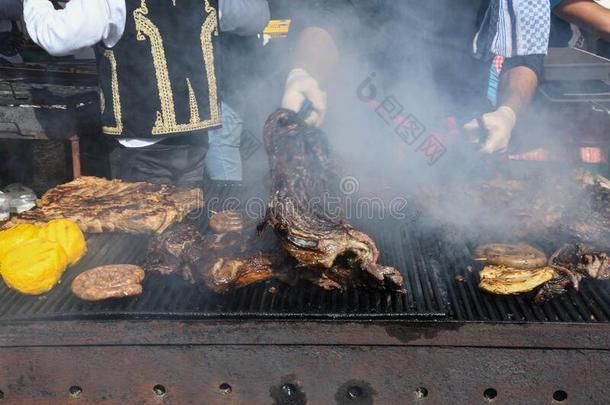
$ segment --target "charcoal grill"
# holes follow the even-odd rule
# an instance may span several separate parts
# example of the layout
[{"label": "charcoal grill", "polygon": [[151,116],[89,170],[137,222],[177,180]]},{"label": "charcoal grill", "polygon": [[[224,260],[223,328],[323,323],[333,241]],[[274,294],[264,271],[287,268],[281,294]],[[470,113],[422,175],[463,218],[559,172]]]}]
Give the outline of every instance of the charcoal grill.
[{"label": "charcoal grill", "polygon": [[[63,277],[64,282],[45,297],[23,297],[0,286],[0,395],[5,403],[64,403],[287,404],[503,403],[520,404],[606,404],[610,394],[607,378],[610,372],[610,289],[607,283],[585,283],[581,292],[572,292],[539,307],[525,297],[498,297],[483,293],[477,287],[476,264],[471,261],[470,245],[445,239],[444,235],[420,232],[414,221],[367,221],[358,225],[376,238],[383,254],[380,263],[398,266],[406,276],[406,295],[366,291],[326,292],[306,284],[290,287],[267,283],[246,288],[222,297],[205,294],[177,278],[147,275],[142,296],[91,304],[75,299],[69,291],[70,280],[83,269],[106,263],[138,262],[145,254],[148,238],[114,234],[89,236],[89,255]],[[205,187],[207,200],[223,201],[244,191],[241,187],[215,184]]]}]

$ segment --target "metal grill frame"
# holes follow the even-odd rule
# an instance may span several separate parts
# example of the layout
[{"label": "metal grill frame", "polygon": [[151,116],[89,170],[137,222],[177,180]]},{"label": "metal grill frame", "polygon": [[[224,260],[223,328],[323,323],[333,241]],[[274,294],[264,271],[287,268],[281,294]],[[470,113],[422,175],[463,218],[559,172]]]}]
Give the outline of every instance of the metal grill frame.
[{"label": "metal grill frame", "polygon": [[[553,395],[568,394],[567,403],[604,404],[610,393],[606,380],[610,372],[610,326],[607,309],[602,304],[596,307],[600,314],[596,319],[554,317],[543,308],[541,319],[510,317],[508,311],[530,305],[526,298],[481,296],[476,284],[476,274],[467,271],[468,262],[448,254],[449,272],[440,272],[439,255],[443,248],[442,241],[427,241],[415,235],[402,235],[412,250],[422,254],[409,256],[412,265],[435,274],[444,274],[433,287],[447,292],[450,318],[389,319],[372,315],[321,319],[310,313],[309,318],[280,316],[264,318],[243,312],[224,319],[175,313],[155,318],[154,314],[110,312],[110,319],[103,312],[87,319],[78,311],[62,319],[52,321],[26,316],[19,321],[0,321],[0,395],[10,403],[64,404],[71,401],[84,403],[257,404],[297,405],[329,403],[348,404],[428,403],[433,404],[476,403],[491,401],[484,396],[495,392],[499,403],[549,404],[554,402]],[[51,303],[61,314],[66,303],[60,299]],[[603,300],[602,291],[594,284],[595,299]],[[437,298],[419,300],[420,310]],[[465,283],[455,283],[455,275],[464,275]],[[0,309],[7,305],[6,296],[0,296]],[[34,303],[43,309],[47,302]]]},{"label": "metal grill frame", "polygon": [[[354,322],[340,321],[292,321],[210,320],[188,321],[119,320],[106,322],[94,321],[16,322],[4,324],[0,331],[0,389],[8,403],[64,404],[77,399],[70,394],[70,388],[79,387],[78,403],[265,404],[370,404],[415,403],[445,404],[462,403],[485,403],[485,393],[495,389],[499,403],[549,404],[553,403],[553,395],[562,391],[568,395],[568,403],[604,404],[610,393],[606,378],[610,372],[610,324],[520,324],[413,321],[407,322],[385,321]],[[419,398],[424,387],[427,398]]]}]

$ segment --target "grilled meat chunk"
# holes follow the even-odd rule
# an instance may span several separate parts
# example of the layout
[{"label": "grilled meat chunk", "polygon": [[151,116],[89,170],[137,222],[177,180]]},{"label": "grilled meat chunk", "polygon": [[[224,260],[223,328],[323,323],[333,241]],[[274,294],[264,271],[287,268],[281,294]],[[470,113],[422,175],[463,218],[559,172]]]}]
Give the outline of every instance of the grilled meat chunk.
[{"label": "grilled meat chunk", "polygon": [[199,285],[217,293],[224,293],[234,288],[239,288],[268,279],[277,278],[290,282],[291,278],[288,274],[290,261],[281,252],[277,253],[279,243],[273,234],[268,233],[259,238],[254,232],[244,233],[235,232],[203,235],[194,225],[178,224],[157,237],[151,244],[143,266],[148,271],[156,271],[166,275],[171,274],[181,275],[185,280]]},{"label": "grilled meat chunk", "polygon": [[144,233],[161,233],[173,224],[182,221],[190,212],[203,206],[202,190],[196,189],[184,190],[168,185],[161,185],[142,182],[124,182],[120,180],[110,180],[94,177],[81,177],[71,182],[60,185],[48,191],[38,202],[37,206],[34,210],[25,212],[7,223],[5,227],[11,227],[21,223],[43,224],[53,219],[66,218],[75,221],[84,232],[94,233],[111,232]]},{"label": "grilled meat chunk", "polygon": [[339,197],[339,177],[333,164],[330,150],[325,135],[318,129],[308,127],[290,110],[279,109],[268,118],[264,130],[264,142],[270,161],[272,180],[272,194],[269,202],[266,220],[258,229],[262,230],[267,224],[272,227],[280,239],[284,248],[296,261],[299,269],[318,269],[320,284],[327,288],[343,288],[351,284],[401,291],[404,283],[402,276],[398,270],[377,264],[379,252],[373,240],[366,234],[355,229],[345,221],[340,212],[330,212],[328,202]]},{"label": "grilled meat chunk", "polygon": [[608,253],[597,249],[593,247],[581,244],[568,244],[559,249],[552,257],[550,261],[551,265],[568,271],[582,277],[582,276],[600,280],[606,280],[610,279],[610,266]]},{"label": "grilled meat chunk", "polygon": [[[555,252],[548,261],[548,265],[532,269],[520,269],[496,265],[488,265],[480,272],[480,288],[489,292],[500,294],[511,294],[527,292],[540,287],[534,298],[535,302],[540,303],[550,300],[566,292],[570,284],[575,290],[579,290],[582,278],[591,278],[601,280],[606,280],[610,278],[610,270],[608,254],[591,247],[580,244],[566,244]],[[475,255],[481,255],[485,249],[480,247]]]},{"label": "grilled meat chunk", "polygon": [[200,246],[204,244],[204,238],[200,231],[193,225],[183,224],[178,224],[173,226],[165,232],[157,236],[151,243],[147,256],[143,265],[146,271],[156,271],[162,274],[167,275],[176,273],[181,275],[186,281],[193,281],[193,276],[191,270],[188,266],[188,262],[185,262],[185,253],[196,246]]},{"label": "grilled meat chunk", "polygon": [[540,304],[553,299],[567,292],[568,287],[574,282],[570,278],[562,275],[556,275],[554,278],[543,284],[534,297],[534,302]]},{"label": "grilled meat chunk", "polygon": [[285,266],[282,256],[272,255],[258,255],[239,259],[227,259],[220,257],[213,261],[209,261],[204,264],[205,268],[200,274],[206,287],[217,293],[223,293],[234,288],[239,288],[265,280],[280,277],[281,273],[277,270]]}]

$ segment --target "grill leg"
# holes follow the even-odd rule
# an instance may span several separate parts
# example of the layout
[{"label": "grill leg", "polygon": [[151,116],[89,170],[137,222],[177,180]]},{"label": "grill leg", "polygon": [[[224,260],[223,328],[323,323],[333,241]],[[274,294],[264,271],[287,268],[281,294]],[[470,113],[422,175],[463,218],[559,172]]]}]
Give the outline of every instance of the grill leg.
[{"label": "grill leg", "polygon": [[72,161],[72,171],[74,180],[82,176],[81,172],[80,149],[80,141],[78,135],[75,135],[70,138],[71,145]]}]

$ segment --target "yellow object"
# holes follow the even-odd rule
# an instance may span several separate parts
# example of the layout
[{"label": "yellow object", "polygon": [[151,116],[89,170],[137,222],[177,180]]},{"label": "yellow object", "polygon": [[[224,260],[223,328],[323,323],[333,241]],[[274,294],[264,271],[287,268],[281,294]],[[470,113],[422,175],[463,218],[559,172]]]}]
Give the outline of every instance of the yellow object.
[{"label": "yellow object", "polygon": [[0,262],[2,262],[3,258],[14,248],[23,243],[38,237],[39,228],[37,226],[30,224],[22,224],[1,232],[0,233]]},{"label": "yellow object", "polygon": [[10,287],[24,294],[37,295],[44,293],[52,289],[59,281],[67,266],[67,256],[63,249],[59,243],[43,239],[33,239],[20,245],[8,252],[4,259],[0,265],[0,273],[6,284]]},{"label": "yellow object", "polygon": [[291,21],[290,19],[285,19],[283,20],[270,20],[268,24],[264,30],[263,33],[272,37],[284,37],[288,35],[290,29]]},{"label": "yellow object", "polygon": [[508,268],[504,266],[488,265],[480,273],[480,288],[491,293],[504,295],[524,293],[532,290],[551,280],[555,275],[554,270],[550,267],[543,267],[536,269],[528,270]]},{"label": "yellow object", "polygon": [[66,253],[68,260],[68,265],[74,265],[83,257],[86,252],[86,243],[85,238],[81,230],[76,223],[66,219],[57,219],[51,221],[41,228],[39,232],[39,237],[45,239],[59,243]]}]

